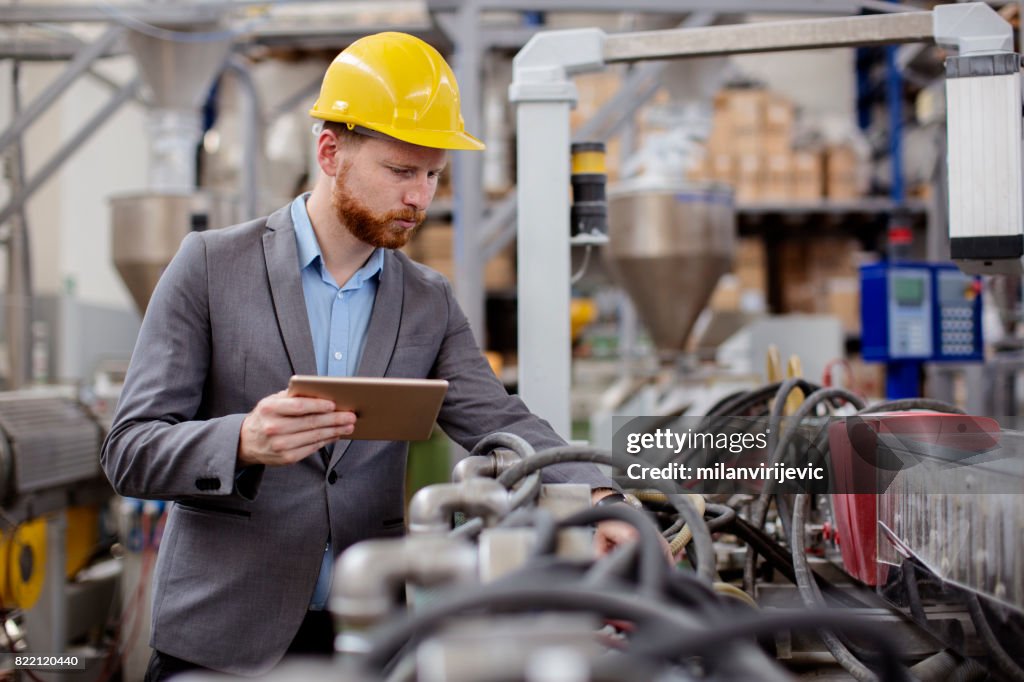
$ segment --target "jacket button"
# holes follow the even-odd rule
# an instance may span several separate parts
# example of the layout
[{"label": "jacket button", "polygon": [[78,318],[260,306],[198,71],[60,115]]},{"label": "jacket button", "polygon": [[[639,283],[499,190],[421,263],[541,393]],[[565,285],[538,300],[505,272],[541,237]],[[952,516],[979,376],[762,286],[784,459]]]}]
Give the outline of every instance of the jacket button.
[{"label": "jacket button", "polygon": [[336,471],[332,469],[329,473],[327,479],[328,483],[332,485],[337,481],[338,475]]}]

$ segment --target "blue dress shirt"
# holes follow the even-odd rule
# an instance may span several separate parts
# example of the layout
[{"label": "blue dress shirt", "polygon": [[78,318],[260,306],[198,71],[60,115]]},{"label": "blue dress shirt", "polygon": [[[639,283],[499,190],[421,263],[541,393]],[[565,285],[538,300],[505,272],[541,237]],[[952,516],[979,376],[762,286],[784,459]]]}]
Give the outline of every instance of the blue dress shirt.
[{"label": "blue dress shirt", "polygon": [[[367,332],[384,260],[383,249],[377,248],[362,267],[340,287],[323,264],[322,253],[306,209],[307,193],[296,198],[291,205],[291,215],[295,230],[300,271],[318,373],[323,376],[353,376],[358,367],[365,344]],[[326,606],[330,591],[333,563],[333,554],[329,537],[309,609],[322,610]]]}]

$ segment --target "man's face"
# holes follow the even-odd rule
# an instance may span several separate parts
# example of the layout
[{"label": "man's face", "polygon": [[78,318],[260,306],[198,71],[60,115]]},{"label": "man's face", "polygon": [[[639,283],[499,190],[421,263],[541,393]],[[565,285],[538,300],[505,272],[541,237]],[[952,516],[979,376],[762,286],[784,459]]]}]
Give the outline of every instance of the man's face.
[{"label": "man's face", "polygon": [[343,150],[332,193],[332,203],[340,222],[358,239],[372,246],[394,249],[404,246],[424,219],[437,187],[438,178],[447,163],[447,151],[418,146],[394,140],[385,140],[371,137],[352,148]]}]

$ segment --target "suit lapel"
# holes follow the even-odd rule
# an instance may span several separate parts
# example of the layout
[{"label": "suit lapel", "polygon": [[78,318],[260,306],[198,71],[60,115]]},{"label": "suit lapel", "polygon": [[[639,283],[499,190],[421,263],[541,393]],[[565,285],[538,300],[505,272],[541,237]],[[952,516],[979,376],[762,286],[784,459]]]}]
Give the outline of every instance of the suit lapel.
[{"label": "suit lapel", "polygon": [[[356,375],[367,377],[384,377],[394,350],[401,320],[404,294],[403,271],[400,263],[391,251],[385,250],[384,261],[369,323],[363,352]],[[351,441],[346,440],[335,443],[328,469],[332,469],[348,449]]]},{"label": "suit lapel", "polygon": [[268,229],[263,236],[264,251],[271,291],[277,319],[290,361],[293,374],[316,375],[317,371],[310,328],[301,281],[295,235],[290,215],[290,206],[286,206],[270,216],[267,222]]}]

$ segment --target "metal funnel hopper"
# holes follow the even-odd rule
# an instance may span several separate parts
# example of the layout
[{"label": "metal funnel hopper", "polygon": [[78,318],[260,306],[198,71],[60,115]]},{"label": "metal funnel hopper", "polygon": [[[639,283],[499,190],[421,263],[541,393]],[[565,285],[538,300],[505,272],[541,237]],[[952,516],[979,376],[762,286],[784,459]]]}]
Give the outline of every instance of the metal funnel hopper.
[{"label": "metal funnel hopper", "polygon": [[185,193],[177,194],[161,193],[129,195],[111,198],[112,226],[112,248],[115,267],[125,283],[140,313],[144,313],[156,284],[166,267],[177,252],[182,240],[190,231],[202,231],[211,227],[222,227],[237,222],[237,202],[203,193]]},{"label": "metal funnel hopper", "polygon": [[127,39],[128,46],[136,60],[140,75],[151,92],[150,104],[155,108],[196,111],[203,103],[215,76],[220,72],[232,45],[232,35],[215,23],[194,27],[197,33],[201,31],[204,35],[203,40],[189,41],[177,41],[161,39],[134,31],[129,32]]},{"label": "metal funnel hopper", "polygon": [[730,271],[735,247],[735,215],[731,192],[725,189],[699,188],[684,184],[655,186],[624,183],[609,190],[609,243],[605,251],[610,267],[617,281],[629,294],[656,347],[664,355],[672,355],[682,350],[697,318],[709,300],[720,276]]}]

